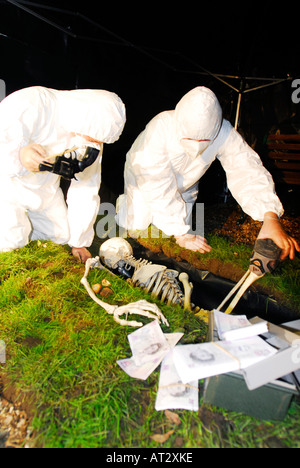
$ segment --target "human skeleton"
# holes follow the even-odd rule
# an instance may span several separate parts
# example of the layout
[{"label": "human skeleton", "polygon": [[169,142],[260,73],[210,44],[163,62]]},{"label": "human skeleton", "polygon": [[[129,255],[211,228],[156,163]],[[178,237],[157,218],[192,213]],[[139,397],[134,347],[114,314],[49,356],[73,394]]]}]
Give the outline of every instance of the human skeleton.
[{"label": "human skeleton", "polygon": [[191,310],[191,296],[193,285],[189,281],[187,273],[180,273],[179,280],[183,283],[184,291],[184,295],[177,280],[178,271],[169,269],[163,265],[153,264],[149,261],[142,259],[137,260],[133,255],[133,251],[131,246],[124,238],[112,238],[102,244],[100,251],[100,256],[87,260],[84,277],[81,280],[91,298],[109,313],[113,315],[115,321],[122,325],[126,325],[138,327],[143,325],[141,322],[129,321],[119,318],[124,314],[136,314],[160,320],[168,326],[168,322],[156,305],[143,300],[132,303],[119,307],[115,305],[110,305],[102,301],[95,295],[88,282],[87,278],[91,268],[98,268],[108,270],[111,274],[120,273],[127,278],[128,282],[135,286],[141,287],[147,292],[151,292],[152,296],[158,298],[169,305],[172,304],[180,304],[184,309]]}]

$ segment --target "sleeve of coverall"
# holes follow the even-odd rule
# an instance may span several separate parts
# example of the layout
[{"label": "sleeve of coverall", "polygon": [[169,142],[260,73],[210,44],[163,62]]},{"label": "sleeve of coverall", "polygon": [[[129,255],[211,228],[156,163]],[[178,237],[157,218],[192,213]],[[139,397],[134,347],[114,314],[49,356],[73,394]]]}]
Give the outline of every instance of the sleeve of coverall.
[{"label": "sleeve of coverall", "polygon": [[246,214],[250,216],[255,220],[262,221],[266,212],[270,211],[275,212],[280,218],[284,211],[281,203],[275,192],[275,186],[271,175],[263,165],[261,160],[257,153],[250,147],[236,130],[227,122],[231,129],[225,142],[219,150],[218,157],[227,175],[227,179],[228,187],[233,196]]},{"label": "sleeve of coverall", "polygon": [[19,155],[20,149],[25,146],[29,143],[29,138],[24,137],[22,124],[15,119],[9,127],[4,124],[1,129],[1,118],[0,121],[0,159],[1,169],[0,176],[15,177],[20,177],[28,174],[28,172],[21,163]]},{"label": "sleeve of coverall", "polygon": [[68,219],[70,230],[70,235],[69,246],[78,248],[85,247],[90,247],[94,238],[94,225],[98,214],[100,202],[99,192],[101,181],[101,173],[102,151],[101,151],[96,161],[89,167],[85,169],[82,173],[76,174],[76,180],[72,181],[68,191],[67,201],[68,209]]},{"label": "sleeve of coverall", "polygon": [[186,205],[178,190],[176,178],[167,154],[166,141],[166,130],[161,119],[154,119],[148,125],[139,143],[133,158],[132,165],[136,180],[137,185],[150,209],[152,216],[152,220],[153,224],[167,235],[182,235],[188,232],[190,227],[185,223],[186,213]]}]

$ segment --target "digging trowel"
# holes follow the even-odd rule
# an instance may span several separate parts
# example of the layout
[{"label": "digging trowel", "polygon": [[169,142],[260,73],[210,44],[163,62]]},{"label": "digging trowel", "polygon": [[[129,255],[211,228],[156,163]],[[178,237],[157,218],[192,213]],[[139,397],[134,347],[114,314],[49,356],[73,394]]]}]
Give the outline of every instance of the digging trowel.
[{"label": "digging trowel", "polygon": [[234,287],[225,298],[221,304],[217,308],[220,312],[222,308],[231,297],[235,294],[231,302],[225,311],[226,314],[230,314],[247,289],[257,280],[267,273],[272,273],[278,265],[282,250],[270,239],[258,239],[255,244],[250,261],[250,266],[248,270],[238,283]]}]

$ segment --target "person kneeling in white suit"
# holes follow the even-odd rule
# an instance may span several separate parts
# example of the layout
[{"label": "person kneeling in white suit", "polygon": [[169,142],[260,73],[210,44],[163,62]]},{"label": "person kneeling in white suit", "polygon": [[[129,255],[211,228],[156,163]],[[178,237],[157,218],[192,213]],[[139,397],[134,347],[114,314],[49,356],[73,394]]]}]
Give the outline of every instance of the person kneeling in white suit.
[{"label": "person kneeling in white suit", "polygon": [[136,140],[127,154],[124,173],[125,183],[125,193],[119,197],[117,205],[117,221],[120,226],[129,230],[145,230],[151,223],[168,235],[173,235],[180,246],[203,253],[208,252],[211,248],[203,237],[189,233],[190,229],[192,208],[197,198],[199,181],[217,157],[226,172],[228,187],[233,196],[245,212],[255,220],[264,222],[258,238],[271,238],[282,250],[282,259],[288,256],[293,259],[296,251],[300,250],[298,243],[283,230],[279,220],[283,213],[283,207],[275,191],[272,176],[264,167],[258,155],[244,140],[228,121],[223,119],[221,107],[216,96],[209,88],[197,87],[186,94],[179,102],[174,110],[162,112],[153,118]]},{"label": "person kneeling in white suit", "polygon": [[[33,240],[50,240],[58,244],[70,244],[73,255],[84,263],[91,256],[88,250],[94,239],[94,225],[100,204],[99,191],[101,180],[101,164],[103,143],[113,143],[121,136],[126,120],[124,104],[116,94],[103,90],[80,90],[62,91],[36,86],[17,91],[6,97],[0,104],[0,195],[1,199],[0,208],[1,225],[0,230],[0,252],[6,252],[23,247]],[[61,175],[71,180],[66,203],[60,185]],[[63,155],[63,161],[54,165],[58,155]],[[70,175],[74,162],[77,166],[74,173]],[[89,156],[93,150],[93,158]]]}]

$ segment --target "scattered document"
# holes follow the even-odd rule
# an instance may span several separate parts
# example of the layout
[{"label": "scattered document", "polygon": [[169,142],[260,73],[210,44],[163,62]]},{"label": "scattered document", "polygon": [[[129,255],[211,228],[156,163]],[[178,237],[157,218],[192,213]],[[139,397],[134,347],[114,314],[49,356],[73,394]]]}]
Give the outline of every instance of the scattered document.
[{"label": "scattered document", "polygon": [[277,354],[277,349],[270,345],[264,340],[256,335],[256,337],[248,338],[241,340],[215,342],[226,352],[239,361],[239,368],[244,369],[270,357]]},{"label": "scattered document", "polygon": [[221,348],[217,346],[212,342],[207,343],[184,345],[179,345],[174,348],[174,362],[178,373],[183,383],[187,383],[193,380],[199,380],[216,375],[233,371],[239,369],[239,364],[238,360],[234,359]]},{"label": "scattered document", "polygon": [[213,312],[215,322],[220,340],[232,341],[251,337],[260,335],[268,332],[268,323],[265,321],[261,321],[255,324],[250,323],[245,315],[234,315],[226,314],[215,309]]},{"label": "scattered document", "polygon": [[[163,333],[157,319],[127,335],[132,354],[130,358],[118,360],[118,364],[130,377],[143,380],[147,379],[156,368],[161,365],[159,380],[159,386],[155,406],[156,410],[175,409],[185,409],[197,412],[199,405],[199,398],[198,381],[217,375],[242,370],[246,375],[247,386],[251,389],[248,379],[254,389],[258,386],[256,382],[252,384],[254,379],[251,373],[255,372],[256,366],[261,366],[262,361],[273,362],[273,356],[278,353],[279,359],[283,349],[278,350],[259,335],[268,335],[268,326],[267,322],[260,320],[253,323],[249,322],[246,316],[234,316],[215,310],[213,317],[220,340],[202,343],[181,345],[179,343],[184,333]],[[269,332],[279,334],[274,327]],[[294,348],[290,348],[286,351],[296,352]],[[283,375],[284,371],[280,370],[278,374]],[[264,383],[270,380],[266,378]]]},{"label": "scattered document", "polygon": [[126,359],[118,360],[117,363],[127,374],[136,379],[146,380],[151,374],[160,364],[163,359],[178,342],[182,337],[184,333],[170,333],[164,334],[161,329],[157,321],[156,320],[130,334],[128,337],[132,353],[132,357]]},{"label": "scattered document", "polygon": [[181,381],[176,369],[173,358],[173,351],[171,350],[163,360],[161,364],[159,383],[159,387],[156,399],[155,408],[158,411],[168,409],[184,409],[194,411],[198,411],[199,407],[199,395],[198,380],[194,380],[186,384]]},{"label": "scattered document", "polygon": [[231,342],[219,341],[206,343],[176,346],[174,350],[174,362],[178,373],[183,383],[187,383],[194,379],[202,379],[216,375],[243,369],[264,359],[276,354],[276,350],[262,339],[257,337]]},{"label": "scattered document", "polygon": [[161,360],[164,356],[170,349],[168,342],[165,337],[157,320],[155,320],[128,335],[128,339],[130,344],[131,349],[133,358],[136,365],[139,366],[148,362],[153,362],[156,358]]}]

